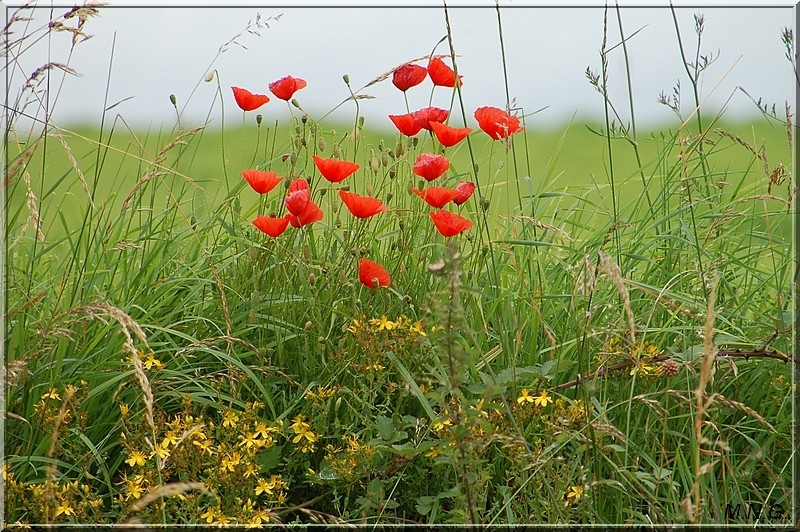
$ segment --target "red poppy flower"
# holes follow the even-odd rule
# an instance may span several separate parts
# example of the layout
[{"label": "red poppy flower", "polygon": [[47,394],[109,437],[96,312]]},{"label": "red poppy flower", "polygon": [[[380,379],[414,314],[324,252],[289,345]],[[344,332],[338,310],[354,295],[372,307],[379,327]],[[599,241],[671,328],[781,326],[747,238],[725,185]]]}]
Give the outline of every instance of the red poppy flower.
[{"label": "red poppy flower", "polygon": [[471,228],[473,222],[457,214],[454,214],[444,210],[438,210],[430,213],[430,217],[441,234],[446,237],[451,237],[467,230]]},{"label": "red poppy flower", "polygon": [[269,97],[261,94],[254,94],[245,89],[237,87],[231,87],[237,104],[243,111],[253,111],[269,101]]},{"label": "red poppy flower", "polygon": [[422,83],[427,75],[427,70],[423,67],[415,64],[407,63],[394,70],[392,80],[393,84],[400,90],[405,92],[410,88],[419,84]]},{"label": "red poppy flower", "polygon": [[353,215],[359,218],[368,218],[380,213],[388,210],[388,206],[382,203],[379,199],[370,197],[365,197],[354,193],[350,193],[343,190],[339,190],[339,196]]},{"label": "red poppy flower", "polygon": [[476,186],[474,183],[468,182],[460,182],[454,189],[459,193],[453,200],[455,204],[460,206],[468,200],[471,196],[475,190]]},{"label": "red poppy flower", "polygon": [[322,220],[324,215],[323,211],[315,204],[309,200],[305,209],[301,214],[297,215],[291,213],[287,215],[290,223],[293,227],[298,228]]},{"label": "red poppy flower", "polygon": [[365,258],[362,258],[359,263],[359,279],[364,285],[373,290],[381,286],[388,286],[391,281],[388,271],[378,263]]},{"label": "red poppy flower", "polygon": [[449,161],[445,156],[423,153],[418,156],[412,168],[413,173],[429,181],[433,181],[445,173],[449,167]]},{"label": "red poppy flower", "polygon": [[304,88],[307,86],[307,82],[303,79],[287,76],[269,84],[270,91],[278,98],[288,101],[292,98],[295,92]]},{"label": "red poppy flower", "polygon": [[449,111],[435,107],[427,107],[414,112],[412,114],[416,122],[420,127],[429,131],[432,131],[431,124],[433,122],[437,122],[444,123],[449,115]]},{"label": "red poppy flower", "polygon": [[413,114],[409,113],[410,114],[398,115],[388,115],[401,134],[411,137],[417,134],[422,128],[415,119]]},{"label": "red poppy flower", "polygon": [[313,159],[318,169],[325,179],[331,182],[340,182],[358,170],[360,166],[356,163],[331,159],[324,159],[315,155],[314,154]]},{"label": "red poppy flower", "polygon": [[[439,58],[434,58],[429,61],[427,71],[434,85],[448,87],[455,87],[456,76],[454,71],[449,67]],[[459,84],[461,86],[463,76],[458,76]]]},{"label": "red poppy flower", "polygon": [[441,208],[451,201],[452,201],[460,194],[457,190],[445,188],[446,187],[429,187],[423,190],[420,190],[412,187],[411,192],[423,199],[427,204],[435,208]]},{"label": "red poppy flower", "polygon": [[492,138],[496,140],[508,137],[525,129],[520,126],[520,121],[515,117],[496,107],[481,107],[476,110],[474,114],[480,128]]},{"label": "red poppy flower", "polygon": [[295,179],[290,185],[289,189],[284,201],[288,211],[295,216],[300,216],[307,208],[310,202],[310,190],[307,182],[303,179]]},{"label": "red poppy flower", "polygon": [[442,123],[431,121],[430,125],[435,136],[442,145],[446,147],[451,147],[457,144],[466,138],[472,130],[471,128],[454,128]]},{"label": "red poppy flower", "polygon": [[260,215],[251,223],[257,228],[268,235],[274,238],[280,236],[287,228],[289,224],[289,215],[278,218]]},{"label": "red poppy flower", "polygon": [[242,175],[248,182],[253,189],[260,194],[265,194],[275,188],[282,179],[274,172],[268,172],[256,170],[243,170]]}]

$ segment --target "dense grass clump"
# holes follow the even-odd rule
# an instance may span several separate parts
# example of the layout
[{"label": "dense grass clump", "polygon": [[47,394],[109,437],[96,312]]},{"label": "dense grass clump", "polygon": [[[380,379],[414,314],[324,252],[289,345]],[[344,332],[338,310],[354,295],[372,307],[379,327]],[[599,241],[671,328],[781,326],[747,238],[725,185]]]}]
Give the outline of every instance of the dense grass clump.
[{"label": "dense grass clump", "polygon": [[[663,97],[676,122],[647,133],[616,117],[607,88],[607,46],[604,42],[600,73],[586,72],[607,113],[604,125],[569,124],[554,134],[530,129],[524,112],[498,109],[488,124],[461,103],[455,45],[450,40],[433,68],[425,56],[372,81],[421,91],[427,75],[434,81],[430,99],[450,115],[437,121],[472,131],[451,145],[436,131],[388,132],[365,121],[352,88],[353,122],[334,125],[303,112],[300,78],[283,79],[270,86],[274,99],[287,99],[288,119],[269,123],[255,107],[230,120],[215,106],[221,128],[177,122],[157,131],[133,131],[109,115],[100,126],[66,129],[24,103],[52,67],[26,77],[6,127],[5,326],[5,518],[10,523],[260,524],[265,523],[555,523],[789,523],[792,497],[793,305],[792,219],[794,200],[791,110],[742,125]],[[83,7],[54,20],[80,33],[97,9]],[[241,175],[244,170],[275,173],[264,182],[262,193]],[[60,26],[52,25],[9,41],[10,51]],[[235,97],[217,73],[208,77],[228,104]],[[352,175],[335,177],[327,164],[358,164]],[[696,94],[704,67],[686,68]],[[249,109],[259,101],[236,90],[240,107]],[[266,220],[272,237],[253,225],[259,216]],[[464,195],[435,202],[457,188]],[[410,113],[399,95],[398,116]],[[24,112],[35,121],[21,131]],[[791,33],[783,34],[792,58]]]}]

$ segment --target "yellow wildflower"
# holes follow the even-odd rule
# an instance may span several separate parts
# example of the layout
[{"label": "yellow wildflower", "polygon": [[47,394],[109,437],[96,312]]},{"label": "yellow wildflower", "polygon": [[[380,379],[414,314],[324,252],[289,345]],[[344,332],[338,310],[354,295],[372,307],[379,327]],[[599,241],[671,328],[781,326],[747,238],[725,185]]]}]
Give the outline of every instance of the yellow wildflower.
[{"label": "yellow wildflower", "polygon": [[200,517],[206,520],[206,522],[210,524],[214,521],[216,514],[216,513],[214,509],[215,508],[209,507]]},{"label": "yellow wildflower", "polygon": [[161,446],[167,449],[170,445],[174,446],[178,444],[178,437],[173,433],[175,432],[169,431],[165,436],[162,442]]},{"label": "yellow wildflower", "polygon": [[420,336],[427,336],[423,328],[422,322],[421,321],[417,321],[417,322],[410,326],[409,327],[409,332],[416,334]]},{"label": "yellow wildflower", "polygon": [[193,445],[198,446],[201,452],[205,452],[209,455],[213,455],[212,443],[209,439],[205,439],[201,441],[196,440],[192,441]]},{"label": "yellow wildflower", "polygon": [[56,388],[52,387],[46,392],[46,393],[42,395],[41,399],[44,400],[44,399],[59,400],[61,399],[58,393]]},{"label": "yellow wildflower", "polygon": [[271,478],[269,482],[264,479],[259,479],[259,482],[255,489],[255,494],[259,495],[263,493],[268,495],[272,495],[275,488],[275,484]]},{"label": "yellow wildflower", "polygon": [[154,450],[151,452],[150,457],[157,456],[163,460],[169,457],[170,453],[166,447],[162,444],[160,444],[155,446]]},{"label": "yellow wildflower", "polygon": [[143,362],[143,366],[148,370],[152,369],[154,366],[158,370],[163,369],[164,365],[161,361],[157,359],[151,351]]},{"label": "yellow wildflower", "polygon": [[256,437],[254,433],[247,432],[246,434],[239,436],[240,441],[239,445],[244,447],[248,449],[259,444],[256,440]]},{"label": "yellow wildflower", "polygon": [[234,468],[241,463],[241,454],[237,452],[232,453],[223,457],[220,464],[223,472],[227,470],[227,471],[232,472],[236,469]]},{"label": "yellow wildflower", "polygon": [[119,405],[120,411],[122,416],[127,416],[129,412],[129,408],[127,404],[122,403]]},{"label": "yellow wildflower", "polygon": [[370,325],[373,325],[378,331],[385,330],[391,330],[396,328],[396,324],[392,321],[388,319],[386,315],[383,315],[379,318],[374,318],[370,319]]},{"label": "yellow wildflower", "polygon": [[268,523],[270,520],[269,513],[261,509],[257,509],[254,513],[250,518],[249,523],[255,525],[259,525],[263,523]]},{"label": "yellow wildflower", "polygon": [[144,494],[144,490],[141,484],[141,481],[137,481],[137,479],[132,480],[126,480],[126,500],[132,499],[138,499]]},{"label": "yellow wildflower", "polygon": [[446,418],[443,420],[437,421],[432,424],[432,429],[438,432],[439,432],[443,430],[447,427],[448,427],[452,426],[452,422],[450,418]]},{"label": "yellow wildflower", "polygon": [[528,402],[534,402],[535,399],[529,394],[529,390],[526,388],[521,391],[520,395],[517,399],[517,404],[522,404]]},{"label": "yellow wildflower", "polygon": [[146,459],[143,453],[137,450],[133,450],[130,455],[128,459],[124,461],[132,467],[137,466],[141,466],[145,465]]},{"label": "yellow wildflower", "polygon": [[571,486],[567,492],[566,497],[571,500],[574,501],[582,497],[585,489],[581,486]]},{"label": "yellow wildflower", "polygon": [[228,427],[232,428],[236,428],[236,423],[239,419],[238,415],[232,411],[228,409],[223,416],[223,427],[228,428]]},{"label": "yellow wildflower", "polygon": [[56,508],[55,513],[55,517],[58,517],[59,515],[72,516],[75,514],[74,510],[68,502],[60,501],[58,506]]},{"label": "yellow wildflower", "polygon": [[550,398],[546,390],[542,390],[539,396],[535,400],[535,404],[538,406],[546,407],[548,403],[552,402],[552,398]]},{"label": "yellow wildflower", "polygon": [[308,442],[313,443],[317,440],[317,436],[312,432],[308,423],[304,422],[302,416],[300,414],[294,418],[294,423],[290,427],[296,434],[292,441],[294,443],[299,443],[304,437]]}]

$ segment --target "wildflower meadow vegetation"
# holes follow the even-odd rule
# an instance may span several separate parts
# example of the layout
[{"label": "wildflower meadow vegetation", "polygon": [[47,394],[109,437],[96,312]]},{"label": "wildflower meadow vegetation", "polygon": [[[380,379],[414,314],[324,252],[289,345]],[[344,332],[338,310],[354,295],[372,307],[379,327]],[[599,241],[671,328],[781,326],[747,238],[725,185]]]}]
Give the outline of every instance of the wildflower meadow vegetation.
[{"label": "wildflower meadow vegetation", "polygon": [[[650,103],[671,110],[672,123],[656,132],[637,132],[632,99],[608,91],[609,61],[626,61],[610,39],[585,74],[606,121],[568,128],[548,142],[537,140],[525,95],[468,109],[461,98],[473,85],[505,82],[462,70],[446,7],[441,10],[444,38],[428,54],[393,66],[358,89],[346,74],[329,85],[345,89],[353,120],[335,124],[303,110],[306,64],[289,73],[264,70],[264,86],[243,86],[226,71],[211,68],[199,88],[218,94],[207,124],[188,124],[179,111],[182,94],[168,96],[177,118],[158,130],[136,131],[112,108],[94,128],[67,128],[51,119],[61,83],[70,83],[71,65],[101,8],[86,4],[54,15],[44,28],[29,26],[30,5],[12,12],[3,34],[8,98],[4,126],[4,516],[6,524],[115,523],[246,525],[277,523],[377,524],[662,523],[791,524],[796,511],[793,500],[794,303],[792,108],[753,101],[762,115],[743,129],[702,104],[704,17],[696,15],[693,36],[677,34],[692,100],[668,91]],[[373,124],[360,111],[376,84],[393,84],[397,112]],[[51,39],[64,53],[33,71],[20,71],[19,58],[38,39]],[[595,146],[588,173],[564,172],[581,143]],[[785,41],[788,74],[795,65],[793,33],[777,27],[774,38]],[[410,107],[411,93],[428,93],[428,107]],[[247,30],[267,31],[274,20],[258,17]],[[501,8],[494,23],[503,47]],[[632,119],[615,114],[630,102]]]}]

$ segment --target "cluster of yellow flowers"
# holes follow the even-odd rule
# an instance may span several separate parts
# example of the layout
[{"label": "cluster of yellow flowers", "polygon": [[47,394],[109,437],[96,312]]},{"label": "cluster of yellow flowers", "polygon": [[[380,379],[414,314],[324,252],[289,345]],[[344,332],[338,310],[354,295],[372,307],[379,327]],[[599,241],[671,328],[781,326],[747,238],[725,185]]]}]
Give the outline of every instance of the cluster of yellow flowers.
[{"label": "cluster of yellow flowers", "polygon": [[356,343],[360,348],[360,355],[353,360],[346,361],[360,374],[373,374],[386,369],[385,352],[391,351],[402,357],[415,358],[407,360],[414,368],[418,364],[423,364],[428,350],[421,347],[429,332],[435,332],[437,327],[432,327],[427,331],[422,321],[415,321],[402,315],[394,319],[383,315],[368,319],[364,316],[353,319],[346,331],[352,334]]},{"label": "cluster of yellow flowers", "polygon": [[625,360],[629,360],[633,363],[629,371],[629,376],[651,377],[660,376],[663,370],[662,366],[653,363],[654,359],[662,354],[662,350],[652,343],[645,343],[638,341],[631,347],[624,345],[620,338],[616,337],[612,337],[608,341],[605,349],[597,354],[594,358],[595,363],[598,367],[602,367]]}]

